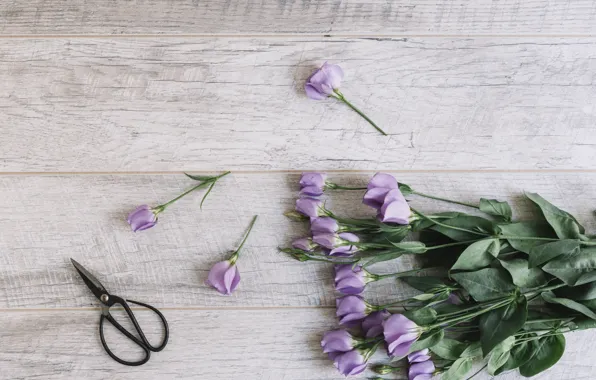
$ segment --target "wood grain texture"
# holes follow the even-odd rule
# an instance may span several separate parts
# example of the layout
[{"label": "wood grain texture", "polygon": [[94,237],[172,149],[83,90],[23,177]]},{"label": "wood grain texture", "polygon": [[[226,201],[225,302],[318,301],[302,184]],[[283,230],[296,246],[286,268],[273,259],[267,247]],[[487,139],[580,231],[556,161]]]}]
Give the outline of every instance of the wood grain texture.
[{"label": "wood grain texture", "polygon": [[[321,309],[299,310],[259,310],[207,311],[189,310],[167,311],[166,316],[170,324],[170,342],[164,351],[152,355],[151,360],[143,366],[134,368],[122,366],[111,360],[104,352],[100,344],[97,329],[99,311],[74,311],[12,312],[0,314],[0,339],[2,343],[0,347],[0,379],[13,380],[42,379],[104,379],[108,378],[127,379],[261,379],[265,380],[292,379],[316,380],[321,379],[337,379],[341,377],[320,349],[320,339],[323,332],[336,326],[332,311]],[[534,378],[540,380],[588,380],[593,378],[593,364],[590,360],[590,348],[596,332],[592,330],[567,335],[567,348],[563,357],[554,367]],[[135,359],[139,352],[117,333],[109,329],[106,338],[112,349],[124,358]],[[159,341],[159,330],[150,328],[153,322],[145,312],[135,311],[150,340]],[[523,379],[517,372],[498,376],[499,380]],[[475,379],[487,380],[491,378],[484,372]],[[359,378],[366,378],[374,374],[366,370]],[[380,351],[373,362],[385,360]]]},{"label": "wood grain texture", "polygon": [[406,0],[368,1],[323,0],[319,1],[273,0],[258,1],[248,0],[194,0],[170,1],[148,0],[97,2],[89,0],[35,0],[26,2],[10,0],[0,3],[0,33],[7,35],[62,34],[150,34],[154,33],[183,34],[218,34],[301,33],[332,34],[517,34],[551,34],[594,33],[596,29],[596,7],[591,0],[537,1],[504,0],[496,2],[488,0],[468,1],[429,0],[411,1]]},{"label": "wood grain texture", "polygon": [[[277,251],[277,247],[286,246],[295,238],[306,235],[307,224],[288,221],[282,214],[293,207],[298,175],[271,174],[238,174],[227,177],[211,193],[201,212],[199,208],[201,194],[190,195],[166,211],[155,228],[134,235],[125,221],[127,213],[141,203],[158,204],[170,199],[191,185],[191,181],[180,175],[0,176],[0,231],[0,308],[40,308],[93,306],[97,304],[68,261],[72,257],[96,273],[112,293],[164,307],[245,307],[281,306],[333,306],[335,302],[331,267],[326,264],[297,262]],[[537,192],[577,217],[590,232],[596,230],[594,217],[596,173],[545,174],[511,173],[402,173],[398,178],[422,192],[473,202],[482,197],[493,197],[512,200],[517,216],[523,218],[532,214],[533,208],[519,197],[524,190]],[[238,262],[243,281],[232,297],[220,296],[203,283],[212,264],[223,259],[238,243],[252,216],[256,214],[261,216]],[[360,203],[361,192],[336,192],[329,195],[328,206],[341,215],[372,216],[374,212]],[[402,286],[388,280],[370,285],[366,298],[372,303],[384,303],[411,293]],[[365,184],[371,173],[335,174],[330,178],[338,183]],[[437,201],[413,198],[414,206],[425,211],[458,210]],[[403,258],[382,269],[390,272],[409,269],[415,264],[411,258]]]},{"label": "wood grain texture", "polygon": [[[596,119],[595,105],[596,40],[571,38],[541,39],[369,39],[189,39],[130,38],[124,39],[9,39],[0,42],[0,99],[0,119],[4,121],[0,142],[0,171],[121,171],[321,169],[499,169],[592,168],[596,157],[594,130]],[[326,60],[341,63],[347,75],[341,90],[392,135],[388,137],[380,135],[359,116],[334,99],[316,102],[306,98],[301,87],[314,67]]]}]

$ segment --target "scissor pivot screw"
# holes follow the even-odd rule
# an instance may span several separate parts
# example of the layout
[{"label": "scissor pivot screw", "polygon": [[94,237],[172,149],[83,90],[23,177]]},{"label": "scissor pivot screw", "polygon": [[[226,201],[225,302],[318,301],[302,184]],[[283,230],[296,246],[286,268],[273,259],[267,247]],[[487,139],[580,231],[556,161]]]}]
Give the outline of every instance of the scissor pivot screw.
[{"label": "scissor pivot screw", "polygon": [[109,300],[109,296],[107,294],[103,294],[102,296],[101,294],[100,300],[105,303],[106,302]]}]

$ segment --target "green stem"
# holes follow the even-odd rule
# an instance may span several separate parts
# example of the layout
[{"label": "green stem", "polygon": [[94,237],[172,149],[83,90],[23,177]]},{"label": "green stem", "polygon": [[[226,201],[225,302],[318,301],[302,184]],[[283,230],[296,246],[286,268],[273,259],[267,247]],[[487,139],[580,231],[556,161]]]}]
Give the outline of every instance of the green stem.
[{"label": "green stem", "polygon": [[443,227],[461,231],[485,237],[489,236],[488,234],[470,230],[463,228],[447,225],[439,222],[433,219],[431,219],[425,215],[415,209],[411,207],[410,208],[412,211],[420,216],[424,219],[429,221],[435,224]]},{"label": "green stem", "polygon": [[453,246],[462,245],[476,242],[483,239],[477,239],[473,240],[470,240],[458,242],[449,243],[445,244],[428,247],[427,246],[427,250],[429,250],[445,248]]},{"label": "green stem", "polygon": [[367,187],[352,187],[344,186],[333,183],[327,183],[326,187],[330,189],[345,190],[367,190]]},{"label": "green stem", "polygon": [[[510,236],[503,236],[501,235],[497,237],[501,239],[514,240],[521,240],[542,241],[558,241],[561,239],[555,238],[533,237]],[[579,243],[583,245],[592,246],[596,245],[596,242],[584,241],[579,240]],[[574,239],[577,240],[579,239]]]},{"label": "green stem", "polygon": [[238,259],[240,250],[242,249],[250,234],[253,228],[258,217],[258,215],[255,215],[252,220],[244,237],[241,243],[238,248],[234,251],[230,258],[230,261],[233,265],[236,261]]},{"label": "green stem", "polygon": [[345,99],[344,95],[337,89],[333,91],[336,93],[336,98],[342,101],[343,102],[362,117],[378,131],[382,134],[386,136],[388,134],[375,124],[372,120],[356,107],[346,99]]},{"label": "green stem", "polygon": [[469,380],[470,380],[476,376],[486,368],[487,368],[488,364],[486,364],[471,376],[466,379]]},{"label": "green stem", "polygon": [[[410,298],[406,299],[404,299],[386,304],[382,305],[373,305],[373,308],[376,310],[374,311],[379,311],[391,306],[401,306],[401,304],[406,303],[406,304],[412,299]],[[416,302],[420,302],[415,300],[414,300]]]},{"label": "green stem", "polygon": [[[450,325],[455,325],[463,321],[471,319],[483,314],[487,312],[501,307],[506,305],[511,302],[511,298],[506,299],[496,303],[484,309],[482,309],[476,312],[459,317],[456,317],[450,320],[443,321],[439,323],[433,325],[427,326],[427,329],[430,330],[438,327],[442,327],[447,328],[452,326]],[[447,324],[447,326],[443,325]]]},{"label": "green stem", "polygon": [[161,209],[161,211],[160,212],[165,210],[169,205],[175,202],[193,191],[211,184],[216,182],[219,179],[231,173],[230,171],[227,171],[218,176],[213,177],[212,176],[210,180],[204,181],[190,189],[184,192],[178,196],[167,202],[163,204],[156,207],[157,209]]},{"label": "green stem", "polygon": [[422,269],[417,269],[406,271],[387,274],[376,274],[370,273],[370,275],[374,278],[374,282],[375,281],[386,278],[393,277],[400,277],[418,273],[422,271],[434,269],[441,269],[439,268],[420,268]]},{"label": "green stem", "polygon": [[479,209],[479,206],[472,204],[464,202],[456,201],[443,198],[426,194],[415,191],[413,191],[412,194],[427,198],[446,202],[460,205],[472,208]]}]

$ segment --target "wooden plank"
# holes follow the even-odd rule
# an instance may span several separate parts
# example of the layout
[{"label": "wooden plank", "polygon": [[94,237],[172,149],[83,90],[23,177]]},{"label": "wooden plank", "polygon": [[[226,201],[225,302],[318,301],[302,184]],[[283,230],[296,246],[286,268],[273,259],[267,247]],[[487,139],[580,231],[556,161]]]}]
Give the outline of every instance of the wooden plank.
[{"label": "wooden plank", "polygon": [[522,34],[588,34],[596,32],[596,6],[590,0],[540,1],[503,0],[496,3],[489,0],[468,1],[422,0],[414,2],[406,0],[340,1],[333,0],[309,1],[272,1],[233,0],[224,2],[213,0],[202,1],[116,0],[107,3],[88,0],[34,0],[29,2],[5,1],[0,4],[0,33],[7,35],[62,34],[149,34],[153,33],[184,34],[218,34],[301,33],[332,34]]},{"label": "wooden plank", "polygon": [[[596,120],[594,73],[596,69],[596,40],[571,38],[546,39],[526,38],[506,40],[491,38],[463,39],[331,39],[173,39],[146,38],[140,39],[10,39],[0,43],[0,98],[0,117],[4,126],[0,139],[0,171],[121,171],[321,169],[500,169],[593,168],[596,152],[593,131]],[[334,99],[317,102],[304,97],[302,85],[314,66],[326,60],[342,63],[347,76],[341,90],[392,135],[387,137],[381,135],[356,114]]]},{"label": "wooden plank", "polygon": [[[198,310],[166,310],[171,332],[170,342],[164,351],[152,355],[148,363],[140,367],[125,367],[111,360],[101,348],[97,330],[99,310],[73,311],[11,312],[0,314],[0,339],[3,343],[0,347],[0,379],[103,379],[107,378],[160,380],[165,378],[188,379],[338,379],[340,376],[320,349],[320,338],[323,332],[336,326],[332,310],[316,309],[274,310],[234,310],[220,311]],[[535,378],[541,380],[587,380],[593,378],[594,365],[590,348],[596,336],[594,329],[577,333],[567,334],[567,350],[557,365]],[[107,330],[107,341],[115,352],[125,358],[136,359],[139,352],[114,330]],[[150,340],[159,341],[159,330],[148,328],[153,326],[149,313],[135,311]],[[517,372],[500,375],[499,380],[523,379]],[[365,378],[374,375],[370,370],[357,378]],[[484,372],[477,379],[492,379]],[[380,353],[373,362],[379,362],[383,357]]]},{"label": "wooden plank", "polygon": [[[232,174],[221,182],[210,195],[201,212],[199,208],[201,194],[190,195],[166,211],[154,229],[133,234],[125,221],[127,213],[140,203],[156,204],[168,200],[190,186],[192,182],[181,175],[0,176],[0,253],[0,308],[40,308],[93,306],[96,302],[71,266],[69,258],[74,258],[97,273],[111,292],[164,307],[333,306],[335,302],[331,266],[317,263],[300,263],[277,251],[277,247],[286,246],[295,238],[306,235],[307,224],[288,221],[282,214],[293,207],[298,176],[279,173]],[[596,229],[593,213],[596,194],[589,190],[596,186],[596,173],[399,173],[397,178],[422,192],[472,202],[482,197],[494,197],[511,200],[519,218],[530,216],[533,208],[520,198],[523,191],[535,191],[578,217],[590,232]],[[237,291],[229,297],[220,296],[204,284],[209,268],[237,245],[251,217],[259,213],[260,219],[239,261],[242,280]],[[373,216],[373,211],[360,204],[361,192],[330,193],[327,205],[342,216]],[[371,285],[366,294],[368,300],[375,304],[403,298],[409,293],[401,286],[388,280]],[[372,173],[332,174],[331,179],[339,183],[364,185]],[[424,211],[459,210],[435,201],[413,198],[414,206]],[[382,269],[392,272],[411,268],[414,264],[410,258],[403,258]]]}]

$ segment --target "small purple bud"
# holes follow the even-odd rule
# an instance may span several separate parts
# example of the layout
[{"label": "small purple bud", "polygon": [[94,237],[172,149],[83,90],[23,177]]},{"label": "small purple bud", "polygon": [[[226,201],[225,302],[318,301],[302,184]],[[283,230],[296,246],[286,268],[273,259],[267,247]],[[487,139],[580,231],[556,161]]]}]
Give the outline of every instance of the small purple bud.
[{"label": "small purple bud", "polygon": [[340,325],[354,325],[367,316],[370,311],[368,306],[362,297],[355,295],[347,295],[336,300],[336,315],[340,320]]},{"label": "small purple bud", "polygon": [[343,70],[339,66],[325,62],[320,68],[313,72],[306,82],[305,89],[306,94],[310,99],[317,100],[322,100],[333,94],[335,89],[338,89],[344,76]]},{"label": "small purple bud", "polygon": [[354,338],[350,333],[345,330],[333,330],[325,333],[322,339],[321,344],[324,353],[340,352],[344,352],[351,351],[354,347]]},{"label": "small purple bud", "polygon": [[329,257],[330,256],[339,257],[349,257],[353,256],[354,253],[358,252],[358,247],[351,245],[345,245],[333,249],[328,252]]},{"label": "small purple bud", "polygon": [[333,234],[337,232],[339,228],[339,224],[334,218],[328,217],[318,217],[311,220],[311,232],[313,235],[322,234]]},{"label": "small purple bud", "polygon": [[362,329],[367,339],[368,338],[373,338],[383,334],[383,322],[392,314],[385,310],[380,310],[372,313],[368,316],[362,321]]},{"label": "small purple bud", "polygon": [[313,236],[313,242],[314,242],[321,246],[331,250],[343,246],[350,246],[352,242],[358,242],[359,238],[355,235],[351,233],[342,233],[338,234],[328,233],[316,234],[318,235]]},{"label": "small purple bud", "polygon": [[366,284],[365,277],[365,272],[361,266],[351,264],[335,265],[335,289],[343,294],[353,294],[353,295],[362,293]]},{"label": "small purple bud", "polygon": [[326,174],[322,173],[314,172],[308,172],[302,174],[301,178],[299,183],[301,188],[310,187],[315,187],[323,189],[326,183]]},{"label": "small purple bud", "polygon": [[396,314],[391,316],[383,322],[384,335],[388,348],[387,348],[390,355],[401,358],[408,354],[410,348],[418,339],[421,333],[420,329],[417,324],[407,318],[401,314]]},{"label": "small purple bud", "polygon": [[363,355],[357,350],[352,350],[347,352],[336,355],[333,355],[334,364],[340,373],[345,376],[356,375],[362,372],[366,369],[367,363]]},{"label": "small purple bud", "polygon": [[302,214],[311,218],[315,218],[319,216],[323,216],[322,207],[323,203],[319,200],[311,198],[301,198],[296,200],[296,211]]},{"label": "small purple bud", "polygon": [[309,252],[313,251],[317,246],[317,245],[313,243],[311,238],[300,238],[298,239],[293,241],[292,243],[292,247],[298,249]]},{"label": "small purple bud", "polygon": [[422,350],[416,351],[409,354],[408,353],[407,359],[409,363],[416,363],[426,361],[431,359],[431,358],[428,354],[429,350],[428,349],[424,349]]},{"label": "small purple bud", "polygon": [[131,227],[134,232],[145,230],[150,228],[154,226],[157,222],[157,216],[158,212],[154,211],[150,206],[146,205],[141,205],[128,215],[127,221]]},{"label": "small purple bud", "polygon": [[210,271],[206,283],[214,288],[222,294],[229,295],[235,290],[240,280],[240,275],[236,265],[231,263],[229,259],[215,264]]}]

